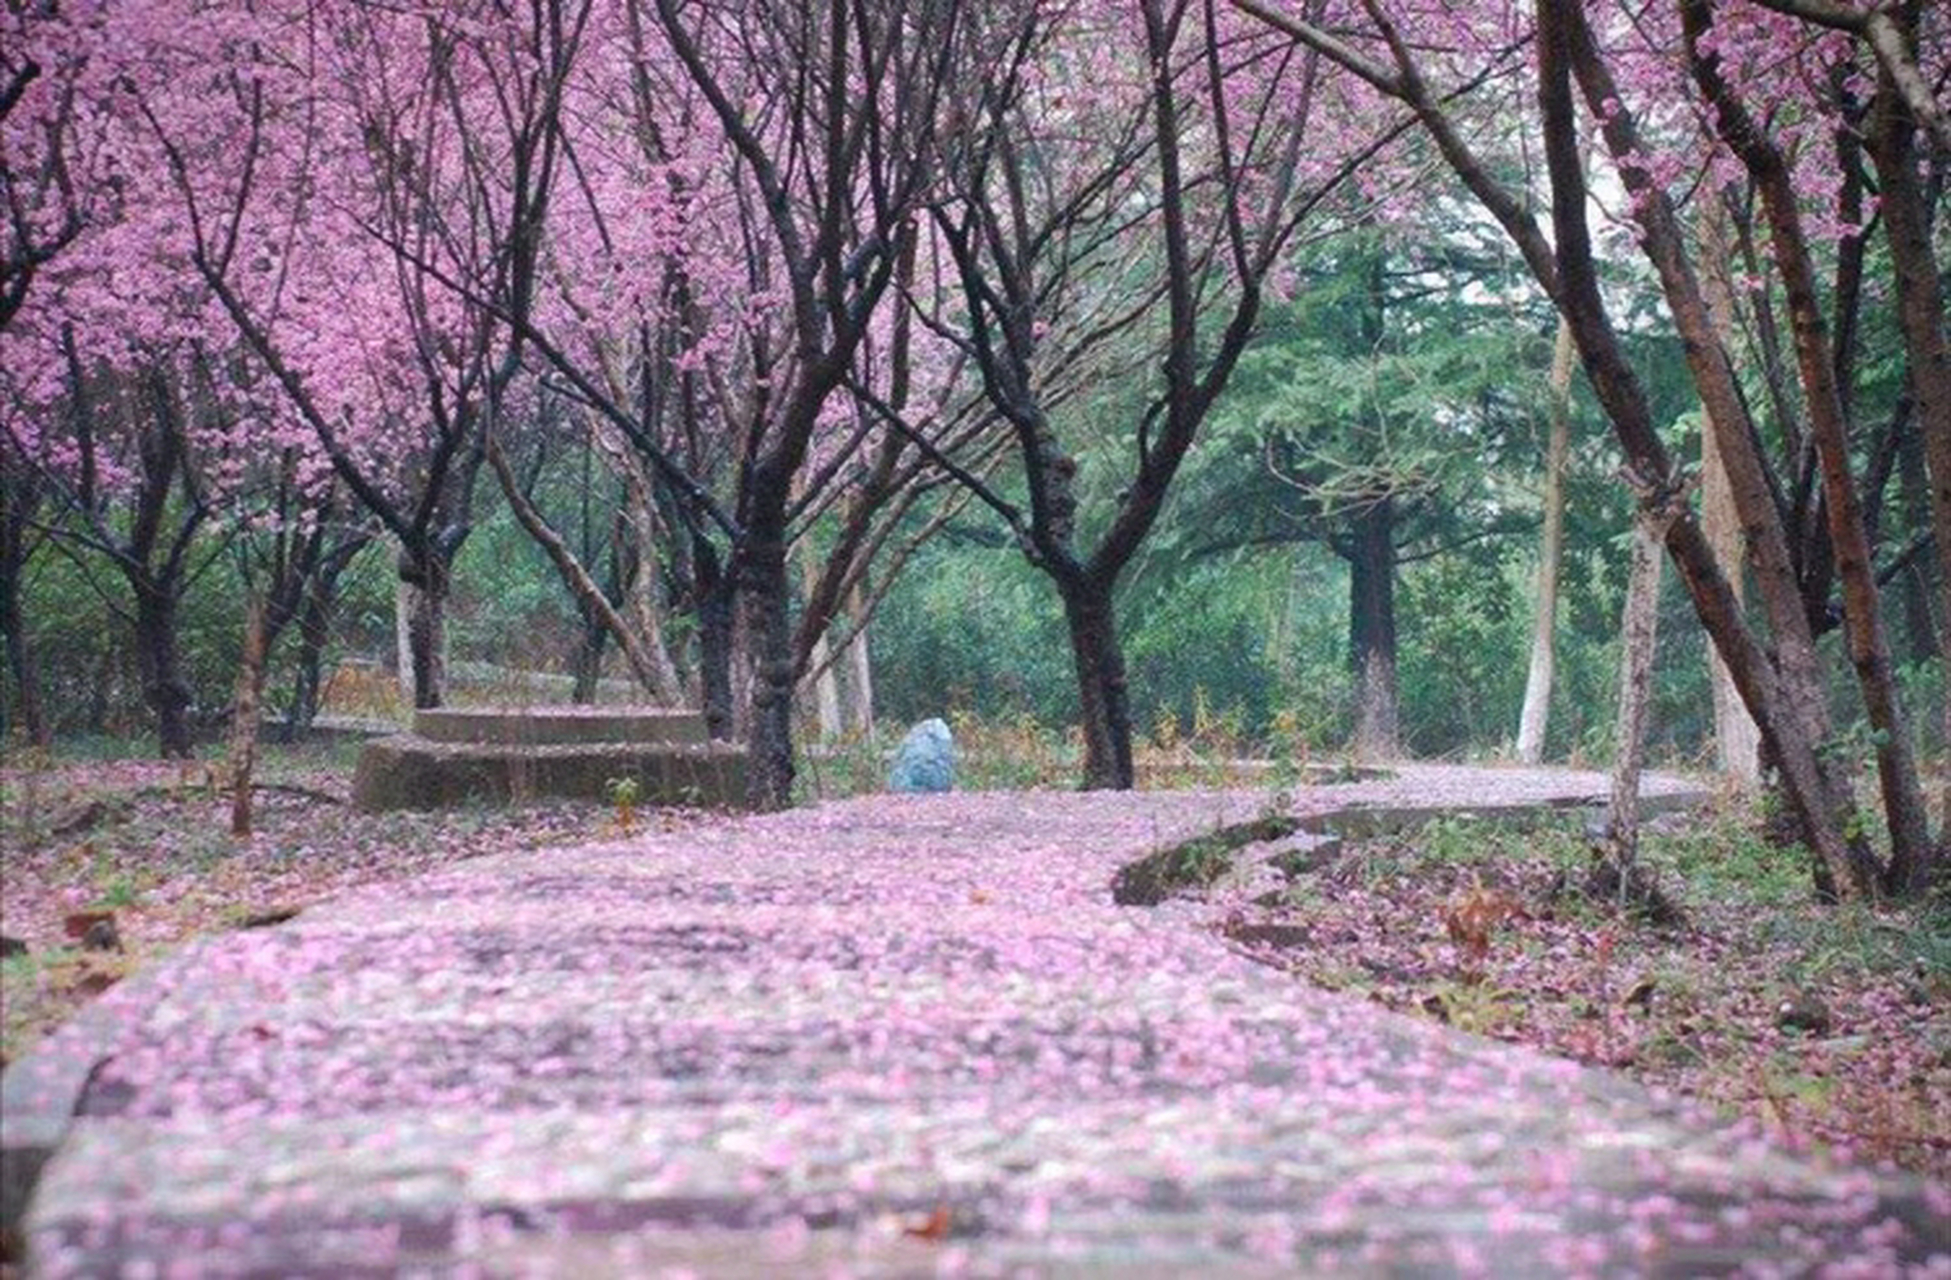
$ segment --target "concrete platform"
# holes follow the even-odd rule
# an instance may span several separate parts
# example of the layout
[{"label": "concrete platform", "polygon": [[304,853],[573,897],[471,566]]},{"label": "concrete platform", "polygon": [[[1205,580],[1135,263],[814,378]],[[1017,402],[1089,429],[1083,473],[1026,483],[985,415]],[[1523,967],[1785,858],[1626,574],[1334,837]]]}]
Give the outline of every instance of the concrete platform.
[{"label": "concrete platform", "polygon": [[746,794],[746,751],[738,745],[708,742],[701,714],[653,708],[550,706],[546,707],[441,708],[415,711],[414,731],[369,742],[361,752],[354,779],[353,804],[363,812],[442,808],[475,801],[510,803],[537,797],[607,799],[619,778],[635,781],[639,806],[677,805],[708,808],[743,808]]},{"label": "concrete platform", "polygon": [[704,719],[697,712],[654,708],[567,705],[526,707],[447,707],[414,711],[412,733],[432,742],[518,745],[594,743],[645,743],[697,745],[708,741]]}]

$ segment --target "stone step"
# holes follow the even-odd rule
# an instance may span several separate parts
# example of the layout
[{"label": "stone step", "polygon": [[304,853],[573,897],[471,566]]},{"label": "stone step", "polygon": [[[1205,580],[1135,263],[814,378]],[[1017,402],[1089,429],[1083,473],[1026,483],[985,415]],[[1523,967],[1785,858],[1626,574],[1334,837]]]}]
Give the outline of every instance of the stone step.
[{"label": "stone step", "polygon": [[708,739],[703,715],[695,711],[657,708],[566,705],[516,707],[447,707],[414,711],[413,735],[432,742],[522,745],[543,745],[600,743],[629,743],[702,744]]},{"label": "stone step", "polygon": [[636,782],[635,804],[644,808],[664,806],[733,809],[745,807],[747,755],[743,747],[721,743],[688,744],[623,742],[533,745],[436,742],[411,733],[369,742],[361,752],[354,779],[353,804],[361,812],[448,807],[474,801],[505,803],[544,797],[610,800],[614,781],[627,778]]}]

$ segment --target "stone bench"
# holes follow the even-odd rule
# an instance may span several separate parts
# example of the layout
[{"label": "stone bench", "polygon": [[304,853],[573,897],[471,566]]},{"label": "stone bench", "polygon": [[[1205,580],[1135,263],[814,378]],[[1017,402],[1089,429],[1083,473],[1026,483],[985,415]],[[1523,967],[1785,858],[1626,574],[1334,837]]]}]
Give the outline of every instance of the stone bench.
[{"label": "stone bench", "polygon": [[606,799],[616,779],[635,779],[639,806],[678,805],[714,808],[743,808],[746,786],[746,753],[742,747],[708,741],[703,718],[699,713],[650,708],[544,706],[423,709],[415,712],[412,731],[368,742],[360,754],[353,787],[354,806],[364,812],[448,807],[472,801],[515,802],[538,797]]}]

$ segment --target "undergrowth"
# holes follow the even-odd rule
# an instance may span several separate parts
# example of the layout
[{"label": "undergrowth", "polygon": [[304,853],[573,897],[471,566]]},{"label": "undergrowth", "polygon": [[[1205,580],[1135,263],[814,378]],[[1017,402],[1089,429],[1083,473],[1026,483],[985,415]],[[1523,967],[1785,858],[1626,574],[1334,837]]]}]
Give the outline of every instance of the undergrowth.
[{"label": "undergrowth", "polygon": [[1282,833],[1265,849],[1227,839],[1209,844],[1196,874],[1180,882],[1176,892],[1246,882],[1211,864],[1210,849],[1228,843],[1227,861],[1261,858],[1283,874],[1281,888],[1236,900],[1215,900],[1215,929],[1242,953],[1318,984],[1416,1016],[1622,1071],[1749,1118],[1793,1144],[1819,1141],[1941,1178],[1951,1177],[1951,904],[1941,900],[1901,906],[1826,906],[1813,901],[1806,866],[1795,852],[1768,846],[1752,813],[1737,806],[1687,818],[1657,818],[1644,831],[1639,861],[1681,909],[1681,922],[1663,927],[1577,890],[1591,856],[1583,831],[1568,817],[1518,829],[1471,819],[1439,819],[1413,833],[1323,845],[1308,857],[1295,856]]}]

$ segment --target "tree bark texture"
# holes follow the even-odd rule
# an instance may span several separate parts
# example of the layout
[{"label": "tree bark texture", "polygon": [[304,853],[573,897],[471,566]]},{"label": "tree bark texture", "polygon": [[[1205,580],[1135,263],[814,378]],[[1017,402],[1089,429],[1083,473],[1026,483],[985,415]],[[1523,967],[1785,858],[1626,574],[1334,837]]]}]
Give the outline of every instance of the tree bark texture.
[{"label": "tree bark texture", "polygon": [[[1897,282],[1899,324],[1903,335],[1916,427],[1923,440],[1928,482],[1931,529],[1936,551],[1940,625],[1951,629],[1951,337],[1947,337],[1942,280],[1931,237],[1931,207],[1917,178],[1917,122],[1886,65],[1880,73],[1871,148],[1880,188],[1879,206]],[[1951,772],[1947,772],[1940,791],[1938,841],[1927,860],[1891,873],[1893,892],[1913,892],[1951,875]],[[1942,710],[1944,749],[1951,752],[1951,691],[1945,693]],[[1904,14],[1906,40],[1914,42],[1916,14]]]},{"label": "tree bark texture", "polygon": [[1843,595],[1846,640],[1870,725],[1891,851],[1882,888],[1908,894],[1920,888],[1932,858],[1928,820],[1895,681],[1862,506],[1849,458],[1849,427],[1798,199],[1785,158],[1719,72],[1719,57],[1700,46],[1712,23],[1710,0],[1683,0],[1682,13],[1695,79],[1715,111],[1717,131],[1742,160],[1759,189],[1770,230],[1776,274],[1785,293],[1808,425],[1820,465],[1828,530]]},{"label": "tree bark texture", "polygon": [[1661,543],[1664,533],[1657,514],[1643,509],[1636,513],[1632,532],[1627,593],[1622,620],[1622,647],[1608,819],[1610,852],[1622,874],[1636,858],[1640,781],[1644,761],[1652,669],[1657,647],[1658,601],[1662,570]]},{"label": "tree bark texture", "polygon": [[695,542],[694,585],[699,641],[699,679],[702,708],[709,737],[715,741],[731,741],[737,735],[733,675],[735,629],[733,579],[721,564],[712,545],[702,537]]},{"label": "tree bark texture", "polygon": [[[23,733],[30,744],[42,748],[52,745],[52,731],[42,696],[37,657],[27,629],[21,601],[27,567],[34,549],[29,524],[42,502],[42,480],[22,459],[0,450],[0,513],[0,634],[4,634],[8,668],[15,691],[14,703]],[[9,727],[0,716],[0,737],[4,737]]]},{"label": "tree bark texture", "polygon": [[1555,626],[1563,545],[1564,477],[1569,451],[1570,419],[1570,386],[1575,350],[1570,327],[1561,318],[1558,324],[1549,384],[1549,417],[1539,563],[1535,594],[1530,658],[1517,738],[1517,755],[1524,764],[1538,764],[1543,758],[1555,670]]},{"label": "tree bark texture", "polygon": [[439,708],[445,697],[445,607],[448,590],[448,567],[431,548],[416,556],[401,554],[398,604],[404,631],[404,659],[414,709]]},{"label": "tree bark texture", "polygon": [[[808,664],[810,673],[805,683],[813,705],[813,721],[823,742],[837,741],[845,731],[839,677],[832,660],[828,631],[824,628],[814,637]],[[802,589],[810,596],[817,589],[821,573],[808,544],[803,544],[800,559]]]},{"label": "tree bark texture", "polygon": [[793,699],[796,681],[786,542],[783,528],[750,527],[738,554],[737,573],[742,648],[750,672],[751,710],[745,738],[748,750],[748,802],[758,812],[782,809],[790,805],[795,771],[791,731]]},{"label": "tree bark texture", "polygon": [[851,635],[841,656],[845,732],[862,739],[872,739],[875,729],[874,679],[868,633],[869,603],[865,589],[856,587],[850,596],[847,611],[852,623]]},{"label": "tree bark texture", "polygon": [[[8,667],[15,693],[13,705],[17,710],[21,731],[31,745],[44,748],[52,745],[52,733],[42,698],[38,664],[31,638],[26,632],[23,612],[20,605],[18,576],[7,574],[0,577],[0,633],[4,633]],[[0,738],[9,726],[0,723]]]},{"label": "tree bark texture", "polygon": [[[1900,572],[1898,581],[1902,584],[1906,655],[1909,661],[1918,664],[1951,660],[1951,653],[1943,645],[1940,622],[1934,612],[1934,600],[1951,611],[1951,599],[1942,599],[1945,593],[1937,592],[1937,576],[1929,559],[1919,556]],[[1921,441],[1913,430],[1904,443],[1897,463],[1901,505],[1908,511],[1927,511],[1929,499]],[[1951,726],[1946,726],[1945,749],[1951,752]],[[1946,698],[1945,709],[1951,714],[1951,697]]]},{"label": "tree bark texture", "polygon": [[145,578],[132,581],[135,597],[135,641],[144,701],[155,716],[160,754],[166,758],[188,759],[193,752],[193,737],[188,716],[193,697],[181,675],[177,621],[178,598],[172,585],[156,583]]},{"label": "tree bark texture", "polygon": [[1382,762],[1400,757],[1400,705],[1397,669],[1397,637],[1394,608],[1395,551],[1393,497],[1384,493],[1353,513],[1348,541],[1350,580],[1350,658],[1356,694],[1356,721],[1353,747],[1357,759]]},{"label": "tree bark texture", "polygon": [[231,835],[247,839],[253,832],[253,780],[259,736],[261,695],[265,679],[266,635],[266,608],[263,598],[252,590],[247,600],[242,650],[233,702],[228,760],[228,780],[231,791]]},{"label": "tree bark texture", "polygon": [[[1709,420],[1702,423],[1700,516],[1703,532],[1737,602],[1744,600],[1747,556],[1731,484],[1715,441],[1724,431],[1741,429],[1739,424],[1718,425]],[[1723,659],[1710,643],[1707,658],[1713,702],[1717,762],[1722,772],[1750,790],[1761,783],[1760,734],[1752,716],[1748,713]],[[1703,292],[1709,315],[1725,349],[1733,348],[1734,322],[1732,287],[1726,264],[1731,251],[1726,243],[1725,215],[1718,201],[1710,197],[1702,201],[1701,233],[1710,261],[1703,277]]]},{"label": "tree bark texture", "polygon": [[1064,606],[1080,698],[1080,722],[1085,748],[1083,788],[1129,790],[1134,784],[1129,694],[1110,588],[1088,579],[1057,578]]}]

